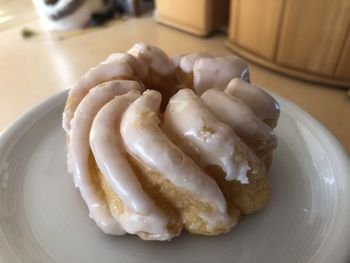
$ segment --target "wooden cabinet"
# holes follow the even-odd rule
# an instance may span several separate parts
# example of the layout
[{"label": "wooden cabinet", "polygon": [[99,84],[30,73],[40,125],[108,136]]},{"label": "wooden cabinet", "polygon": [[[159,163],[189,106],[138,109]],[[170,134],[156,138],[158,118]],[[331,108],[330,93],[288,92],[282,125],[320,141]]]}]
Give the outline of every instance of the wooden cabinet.
[{"label": "wooden cabinet", "polygon": [[350,0],[267,0],[263,1],[257,0],[232,0],[229,30],[229,47],[244,57],[275,70],[298,77],[314,81],[343,86],[350,86],[350,29]]}]

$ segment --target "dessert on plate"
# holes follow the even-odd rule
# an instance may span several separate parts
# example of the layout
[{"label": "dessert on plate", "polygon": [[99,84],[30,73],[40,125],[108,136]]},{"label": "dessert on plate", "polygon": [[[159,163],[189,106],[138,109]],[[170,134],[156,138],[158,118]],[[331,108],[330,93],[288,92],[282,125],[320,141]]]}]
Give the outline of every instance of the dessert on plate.
[{"label": "dessert on plate", "polygon": [[276,148],[277,140],[274,130],[279,117],[279,105],[265,90],[250,84],[248,67],[245,61],[235,56],[217,57],[209,53],[194,53],[169,57],[159,48],[141,43],[137,43],[125,53],[116,53],[109,56],[105,61],[88,71],[70,91],[63,115],[63,127],[67,134],[68,168],[89,210],[90,216],[104,233],[113,235],[134,234],[145,240],[170,240],[180,234],[184,228],[191,233],[206,235],[216,235],[228,232],[236,225],[240,216],[258,211],[268,203],[271,187],[266,174],[272,159],[272,151]]}]

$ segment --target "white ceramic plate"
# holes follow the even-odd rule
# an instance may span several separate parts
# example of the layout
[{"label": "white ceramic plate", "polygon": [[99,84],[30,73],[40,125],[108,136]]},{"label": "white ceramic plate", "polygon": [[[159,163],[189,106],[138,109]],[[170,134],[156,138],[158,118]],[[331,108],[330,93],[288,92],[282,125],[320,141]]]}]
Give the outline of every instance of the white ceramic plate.
[{"label": "white ceramic plate", "polygon": [[350,257],[350,178],[349,159],[344,151],[332,135],[315,120],[296,106],[282,98],[278,98],[281,104],[282,112],[277,132],[279,143],[269,175],[273,186],[272,198],[267,208],[256,214],[242,218],[237,227],[230,233],[215,237],[195,236],[184,234],[170,242],[145,242],[134,236],[113,237],[104,235],[89,218],[87,209],[66,170],[65,136],[61,126],[61,115],[68,92],[64,92],[51,98],[27,113],[10,126],[0,137],[0,262],[120,262],[124,263],[137,262],[202,262],[320,262],[345,263]]}]

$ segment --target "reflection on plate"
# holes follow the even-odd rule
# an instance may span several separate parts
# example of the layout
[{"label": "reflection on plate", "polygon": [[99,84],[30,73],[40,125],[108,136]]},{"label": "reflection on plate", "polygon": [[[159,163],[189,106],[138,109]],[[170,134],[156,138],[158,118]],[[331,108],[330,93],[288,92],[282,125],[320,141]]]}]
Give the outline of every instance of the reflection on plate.
[{"label": "reflection on plate", "polygon": [[333,136],[311,117],[290,102],[280,98],[282,112],[278,130],[279,146],[275,152],[273,164],[269,173],[273,187],[272,199],[267,208],[258,213],[242,219],[236,228],[230,233],[215,237],[194,236],[185,233],[171,242],[145,242],[134,236],[113,237],[104,235],[88,217],[88,212],[78,192],[73,185],[71,176],[66,172],[65,134],[61,128],[61,116],[67,92],[63,92],[49,99],[23,116],[2,133],[0,139],[0,262],[183,262],[292,262],[320,262],[345,263],[350,255],[350,204],[350,171],[348,157]]}]

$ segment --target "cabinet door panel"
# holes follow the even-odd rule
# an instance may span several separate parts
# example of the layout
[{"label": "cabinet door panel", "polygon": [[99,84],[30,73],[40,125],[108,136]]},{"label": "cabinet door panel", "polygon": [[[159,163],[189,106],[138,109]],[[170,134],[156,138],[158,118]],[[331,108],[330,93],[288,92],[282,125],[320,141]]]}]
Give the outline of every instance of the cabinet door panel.
[{"label": "cabinet door panel", "polygon": [[277,43],[284,0],[266,0],[262,1],[252,0],[233,0],[231,3],[231,13],[229,33],[230,40],[231,40],[236,44],[249,51],[269,60],[273,60]]},{"label": "cabinet door panel", "polygon": [[332,76],[336,66],[337,60],[340,54],[342,46],[350,19],[350,0],[287,0],[285,6],[284,15],[283,19],[277,56],[277,63],[306,71],[328,76]]}]

